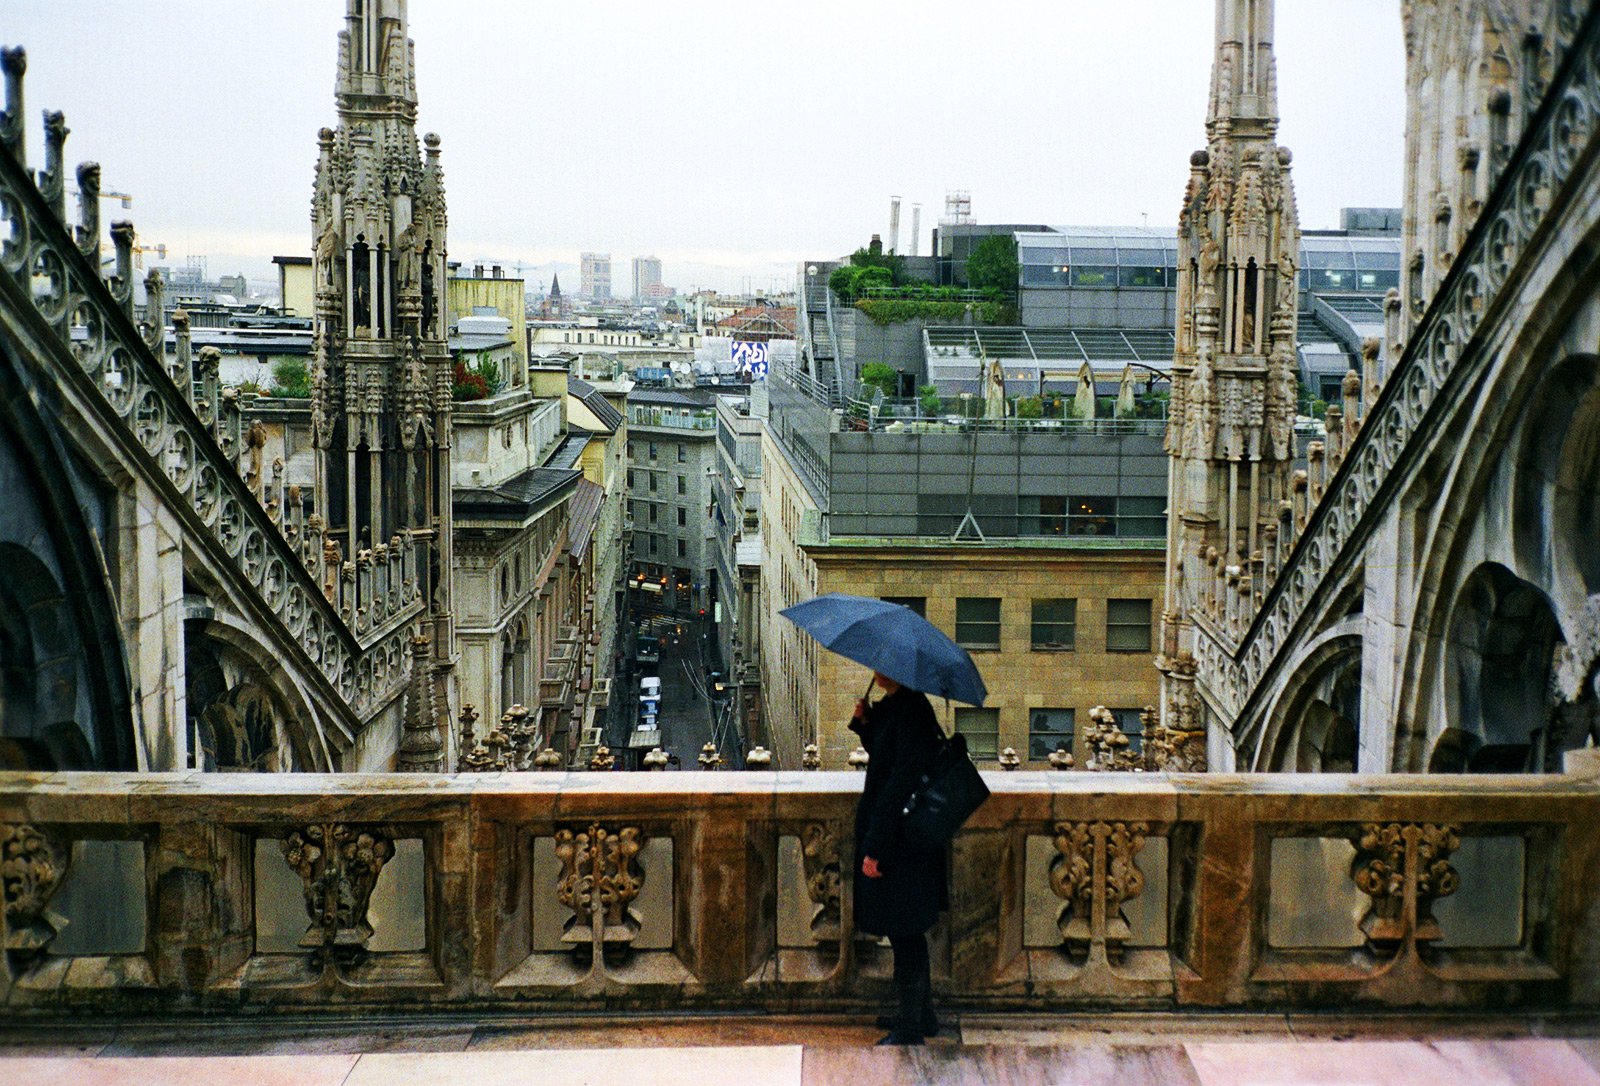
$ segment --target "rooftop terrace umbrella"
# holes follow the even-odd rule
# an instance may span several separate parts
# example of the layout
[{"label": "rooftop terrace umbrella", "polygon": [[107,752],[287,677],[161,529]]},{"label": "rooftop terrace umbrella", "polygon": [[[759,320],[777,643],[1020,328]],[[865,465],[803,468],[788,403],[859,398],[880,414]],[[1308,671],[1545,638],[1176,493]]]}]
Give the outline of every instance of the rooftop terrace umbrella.
[{"label": "rooftop terrace umbrella", "polygon": [[988,692],[969,654],[931,623],[906,606],[867,597],[830,593],[795,605],[779,613],[812,635],[824,648],[864,665],[913,690],[981,706]]}]

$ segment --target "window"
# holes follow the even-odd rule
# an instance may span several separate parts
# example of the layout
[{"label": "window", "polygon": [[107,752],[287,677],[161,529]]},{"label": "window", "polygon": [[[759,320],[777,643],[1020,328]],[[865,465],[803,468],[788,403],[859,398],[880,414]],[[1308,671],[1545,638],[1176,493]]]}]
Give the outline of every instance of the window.
[{"label": "window", "polygon": [[676,444],[676,452],[677,462],[681,463],[685,463],[687,459],[686,452],[686,447],[682,442]]},{"label": "window", "polygon": [[1139,755],[1142,750],[1142,739],[1143,723],[1140,710],[1136,708],[1113,708],[1109,710],[1115,719],[1118,726],[1129,738],[1128,754]]},{"label": "window", "polygon": [[1151,611],[1152,601],[1148,599],[1109,599],[1107,603],[1106,636],[1107,652],[1148,652],[1151,648]]},{"label": "window", "polygon": [[631,461],[635,456],[635,445],[634,441],[630,439],[627,443],[627,456]]},{"label": "window", "polygon": [[634,476],[633,469],[629,468],[627,471],[626,481],[629,488],[633,488],[634,484]]},{"label": "window", "polygon": [[650,461],[654,462],[658,457],[657,443],[653,441],[648,443],[648,457]]},{"label": "window", "polygon": [[920,616],[925,617],[926,597],[881,597],[884,602],[906,606]]},{"label": "window", "polygon": [[683,495],[687,494],[686,477],[682,475],[677,475],[676,480],[677,494]]},{"label": "window", "polygon": [[967,708],[958,707],[955,711],[955,730],[966,738],[969,752],[974,760],[993,761],[997,759],[999,746],[998,725],[999,709]]},{"label": "window", "polygon": [[648,473],[649,478],[648,483],[649,491],[653,492],[657,491],[657,474],[653,471]]},{"label": "window", "polygon": [[654,503],[648,503],[649,510],[648,521],[653,524],[658,521],[658,506]]},{"label": "window", "polygon": [[1031,647],[1033,651],[1072,651],[1075,645],[1076,600],[1067,598],[1052,598],[1032,600],[1032,620]]},{"label": "window", "polygon": [[1159,497],[1124,497],[1119,500],[1119,515],[1116,534],[1123,537],[1144,538],[1164,538],[1166,533],[1166,499]]},{"label": "window", "polygon": [[1074,710],[1070,708],[1036,708],[1030,711],[1029,742],[1029,760],[1047,760],[1050,754],[1058,750],[1072,752],[1074,735]]},{"label": "window", "polygon": [[686,541],[680,538],[677,542],[677,555],[680,557],[686,557]]},{"label": "window", "polygon": [[1126,287],[1166,287],[1166,268],[1161,266],[1124,266],[1119,269],[1119,284]]},{"label": "window", "polygon": [[964,647],[980,649],[998,649],[1000,642],[1000,599],[993,597],[980,598],[958,598],[956,602],[956,631],[955,640]]},{"label": "window", "polygon": [[1021,497],[1020,502],[1020,511],[1025,519],[1022,526],[1023,534],[1044,535],[1064,535],[1067,527],[1067,503],[1064,497],[1047,495],[1036,497]]},{"label": "window", "polygon": [[680,526],[686,526],[686,510],[681,507],[677,509],[677,524]]},{"label": "window", "polygon": [[650,554],[656,554],[658,550],[658,538],[655,534],[648,535],[648,549]]},{"label": "window", "polygon": [[1068,533],[1075,536],[1111,536],[1116,534],[1117,499],[1113,497],[1078,497],[1069,498]]}]

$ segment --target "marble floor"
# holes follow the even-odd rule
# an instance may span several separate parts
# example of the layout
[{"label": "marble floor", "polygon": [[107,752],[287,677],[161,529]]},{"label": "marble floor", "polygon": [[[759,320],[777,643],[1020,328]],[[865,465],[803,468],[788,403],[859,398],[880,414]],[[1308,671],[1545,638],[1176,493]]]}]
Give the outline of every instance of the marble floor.
[{"label": "marble floor", "polygon": [[873,1048],[879,1031],[846,1018],[751,1016],[462,1020],[426,1018],[341,1024],[285,1020],[237,1023],[87,1025],[50,1029],[0,1022],[0,1081],[10,1086],[177,1086],[246,1083],[252,1086],[507,1086],[525,1083],[553,1086],[626,1082],[630,1086],[812,1086],[823,1083],[1030,1086],[1085,1083],[1097,1086],[1376,1086],[1392,1083],[1462,1086],[1600,1086],[1600,1018],[1555,1016],[1515,1018],[1113,1014],[1051,1016],[965,1015],[923,1049]]}]

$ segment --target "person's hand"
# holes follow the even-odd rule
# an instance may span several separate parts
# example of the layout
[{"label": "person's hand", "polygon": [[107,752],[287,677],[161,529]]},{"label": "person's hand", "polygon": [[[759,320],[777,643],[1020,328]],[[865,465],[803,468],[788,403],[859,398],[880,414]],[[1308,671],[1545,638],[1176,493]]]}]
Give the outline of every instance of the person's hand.
[{"label": "person's hand", "polygon": [[876,859],[870,856],[865,856],[862,862],[862,872],[865,877],[874,879],[882,877],[882,872]]}]

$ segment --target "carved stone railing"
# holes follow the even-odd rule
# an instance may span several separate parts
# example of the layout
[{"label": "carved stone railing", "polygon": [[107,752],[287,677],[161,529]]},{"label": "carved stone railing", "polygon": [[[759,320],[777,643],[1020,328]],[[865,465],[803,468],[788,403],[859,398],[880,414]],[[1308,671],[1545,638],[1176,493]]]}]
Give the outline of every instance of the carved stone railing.
[{"label": "carved stone railing", "polygon": [[[852,831],[860,774],[682,773],[625,776],[553,773],[416,778],[206,775],[0,774],[0,873],[4,910],[0,1003],[11,1018],[72,1019],[88,1011],[159,1015],[506,1009],[541,1012],[722,1009],[858,1011],[889,999],[889,953],[853,925]],[[936,992],[943,1006],[1038,1012],[1076,1007],[1325,1009],[1334,1006],[1600,1009],[1600,760],[1589,754],[1561,777],[1302,777],[1293,794],[1261,775],[987,773],[993,794],[948,849],[952,909],[931,934]]]},{"label": "carved stone railing", "polygon": [[[1547,86],[1529,86],[1523,100],[1538,104],[1455,261],[1376,397],[1357,421],[1351,408],[1361,396],[1360,385],[1346,389],[1346,405],[1326,444],[1315,443],[1308,472],[1298,476],[1260,570],[1230,568],[1218,584],[1215,613],[1200,621],[1195,654],[1208,693],[1234,718],[1244,711],[1294,635],[1315,593],[1344,555],[1360,545],[1390,498],[1402,483],[1416,451],[1413,436],[1431,432],[1435,406],[1473,370],[1486,362],[1485,343],[1509,302],[1526,274],[1521,257],[1535,249],[1545,225],[1564,204],[1563,189],[1578,168],[1592,169],[1600,123],[1600,8],[1581,17],[1573,0],[1553,4],[1547,37],[1533,43],[1533,54],[1546,50],[1550,64],[1530,64],[1529,73],[1554,72]],[[1268,585],[1259,598],[1251,585]]]},{"label": "carved stone railing", "polygon": [[[82,221],[75,232],[63,220],[62,152],[66,131],[58,113],[46,119],[46,167],[34,178],[23,159],[22,52],[8,49],[4,55],[8,105],[0,118],[0,299],[22,319],[31,313],[48,333],[40,336],[61,374],[127,436],[128,455],[146,460],[152,485],[166,489],[171,509],[213,547],[223,568],[233,568],[261,611],[279,624],[283,642],[299,647],[310,673],[322,675],[356,716],[393,694],[403,680],[407,632],[424,609],[421,590],[427,564],[426,543],[406,533],[343,560],[315,514],[305,514],[297,488],[283,486],[282,464],[263,465],[258,433],[244,424],[237,397],[219,387],[216,350],[207,347],[191,358],[186,317],[174,315],[179,347],[174,366],[166,364],[160,318],[136,325],[133,298],[134,229],[127,223],[114,223],[115,272],[107,282],[101,279],[98,205],[99,167],[91,162],[78,167]],[[152,309],[160,308],[160,280],[151,281]]]}]

